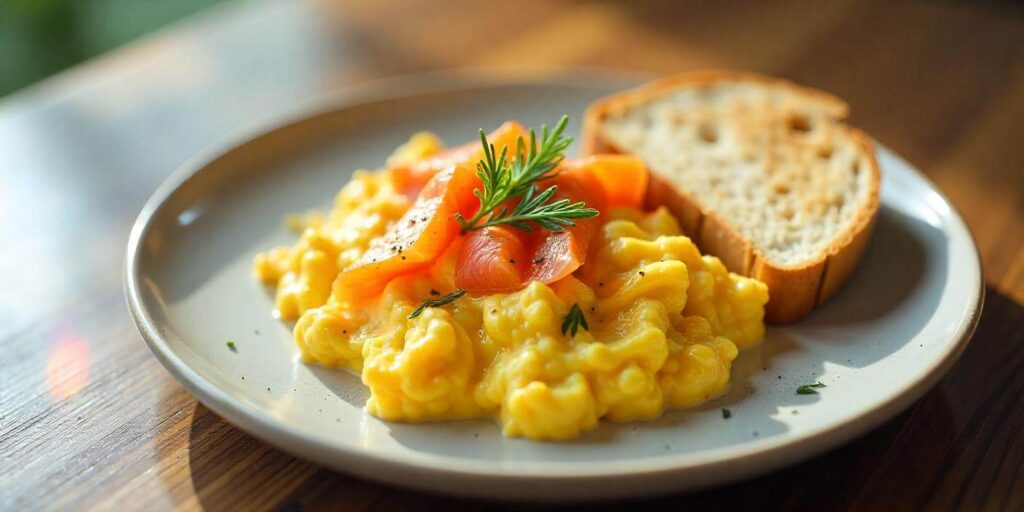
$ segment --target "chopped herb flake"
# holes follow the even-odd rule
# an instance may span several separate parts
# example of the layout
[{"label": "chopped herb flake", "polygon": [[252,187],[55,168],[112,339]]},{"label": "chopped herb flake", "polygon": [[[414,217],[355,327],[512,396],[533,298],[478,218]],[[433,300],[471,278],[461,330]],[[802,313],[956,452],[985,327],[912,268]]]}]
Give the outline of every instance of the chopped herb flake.
[{"label": "chopped herb flake", "polygon": [[817,383],[811,384],[803,385],[797,388],[796,394],[801,395],[818,394],[817,388],[822,388],[827,386],[819,382],[815,382]]},{"label": "chopped herb flake", "polygon": [[466,294],[465,290],[458,289],[445,296],[435,299],[426,299],[407,317],[410,319],[417,317],[428,307],[436,307],[448,304],[465,295]]},{"label": "chopped herb flake", "polygon": [[565,317],[561,326],[561,331],[564,336],[568,331],[572,336],[575,336],[580,326],[581,328],[590,331],[584,315],[578,304],[574,304],[570,309],[569,313]]}]

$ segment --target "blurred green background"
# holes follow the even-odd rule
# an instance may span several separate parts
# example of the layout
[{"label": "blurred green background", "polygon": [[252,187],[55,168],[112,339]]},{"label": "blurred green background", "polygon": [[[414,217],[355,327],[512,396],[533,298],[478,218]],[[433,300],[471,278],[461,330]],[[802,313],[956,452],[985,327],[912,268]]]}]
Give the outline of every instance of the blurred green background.
[{"label": "blurred green background", "polygon": [[0,98],[80,62],[105,52],[177,20],[224,0],[0,0]]}]

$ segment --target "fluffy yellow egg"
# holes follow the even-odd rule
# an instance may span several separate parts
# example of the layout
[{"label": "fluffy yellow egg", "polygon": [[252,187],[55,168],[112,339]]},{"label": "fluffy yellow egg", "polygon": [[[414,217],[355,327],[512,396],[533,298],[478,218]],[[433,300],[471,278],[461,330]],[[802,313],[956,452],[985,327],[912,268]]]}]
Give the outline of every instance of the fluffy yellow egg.
[{"label": "fluffy yellow egg", "polygon": [[[576,274],[549,285],[535,281],[513,293],[461,298],[445,306],[428,308],[412,319],[408,315],[432,292],[451,290],[452,253],[435,263],[432,271],[393,279],[377,300],[355,306],[331,296],[331,285],[338,272],[364,252],[372,240],[382,235],[409,208],[410,200],[392,188],[386,172],[359,172],[340,192],[328,216],[303,223],[304,229],[295,247],[280,247],[255,257],[254,272],[262,280],[277,287],[276,306],[281,318],[297,319],[294,338],[305,362],[359,372],[370,393],[366,411],[385,420],[413,422],[492,416],[501,423],[505,435],[547,440],[570,439],[596,427],[599,420],[632,421],[657,417],[668,407],[690,407],[720,395],[728,389],[731,365],[740,350],[756,345],[764,335],[763,315],[769,292],[763,283],[728,272],[717,258],[702,255],[664,208],[651,212],[628,209],[602,213],[603,229],[591,245],[587,261]],[[393,158],[422,158],[440,146],[434,138],[420,134]],[[579,305],[590,329],[563,335],[560,324],[573,305]]]}]

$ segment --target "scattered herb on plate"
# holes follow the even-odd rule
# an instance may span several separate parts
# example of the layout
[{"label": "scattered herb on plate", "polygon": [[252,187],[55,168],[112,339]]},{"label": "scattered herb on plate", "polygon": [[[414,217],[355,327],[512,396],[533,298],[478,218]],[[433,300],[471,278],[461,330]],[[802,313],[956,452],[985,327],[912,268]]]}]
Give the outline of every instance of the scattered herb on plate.
[{"label": "scattered herb on plate", "polygon": [[826,387],[823,383],[819,382],[815,382],[814,384],[803,385],[797,388],[796,394],[801,395],[818,394],[817,388],[821,388]]},{"label": "scattered herb on plate", "polygon": [[237,348],[235,343],[232,339],[226,342],[227,349],[228,348],[233,352],[237,352]]},{"label": "scattered herb on plate", "polygon": [[726,408],[722,408],[722,417],[725,419],[731,418],[732,414],[730,410]]}]

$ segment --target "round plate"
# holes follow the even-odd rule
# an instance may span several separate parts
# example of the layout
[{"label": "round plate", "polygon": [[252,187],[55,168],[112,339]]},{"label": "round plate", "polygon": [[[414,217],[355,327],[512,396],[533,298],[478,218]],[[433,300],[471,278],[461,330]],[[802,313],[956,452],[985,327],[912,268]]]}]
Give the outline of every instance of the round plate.
[{"label": "round plate", "polygon": [[[585,106],[594,99],[638,82],[638,77],[589,71],[531,81],[432,75],[378,83],[307,109],[292,122],[192,161],[160,187],[141,212],[127,247],[126,294],[139,330],[156,357],[200,401],[242,429],[278,447],[330,467],[387,483],[462,495],[547,500],[633,496],[709,485],[760,473],[812,456],[854,437],[901,411],[937,382],[965,348],[980,313],[983,289],[978,253],[962,220],[941,193],[915,169],[886,149],[878,149],[883,178],[880,215],[868,250],[854,277],[832,300],[799,324],[770,328],[762,346],[743,353],[734,365],[732,390],[724,397],[694,409],[672,411],[653,421],[625,424],[607,423],[574,442],[546,443],[504,438],[494,422],[485,420],[413,424],[387,423],[362,411],[367,394],[358,376],[302,364],[292,341],[291,326],[272,318],[273,293],[253,279],[249,266],[255,253],[296,240],[281,222],[285,214],[329,207],[333,196],[355,169],[380,167],[388,154],[417,130],[432,130],[451,144],[471,140],[479,127],[490,128],[511,117],[531,126],[555,122],[563,112],[571,115],[570,133],[576,133]],[[820,381],[828,386],[815,395],[796,395],[797,386]],[[227,349],[226,341],[234,340],[238,352]]]}]

